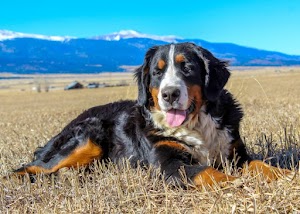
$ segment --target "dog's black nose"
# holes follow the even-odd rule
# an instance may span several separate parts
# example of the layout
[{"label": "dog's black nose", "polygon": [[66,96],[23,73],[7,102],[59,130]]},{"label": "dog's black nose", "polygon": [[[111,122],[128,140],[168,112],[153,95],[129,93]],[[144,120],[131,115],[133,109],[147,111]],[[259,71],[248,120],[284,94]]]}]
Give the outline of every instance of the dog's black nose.
[{"label": "dog's black nose", "polygon": [[180,90],[176,87],[167,87],[162,90],[162,98],[167,102],[171,104],[175,101],[178,101],[180,96]]}]

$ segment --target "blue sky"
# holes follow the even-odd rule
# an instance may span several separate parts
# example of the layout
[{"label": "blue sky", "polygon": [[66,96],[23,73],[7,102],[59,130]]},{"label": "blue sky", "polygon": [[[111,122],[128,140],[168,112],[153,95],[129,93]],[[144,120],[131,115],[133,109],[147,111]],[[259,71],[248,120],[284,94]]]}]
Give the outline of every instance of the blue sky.
[{"label": "blue sky", "polygon": [[176,0],[149,0],[145,1],[115,0],[110,1],[94,0],[77,1],[61,0],[6,0],[1,2],[0,13],[0,29],[4,29],[28,33],[65,36],[88,37],[105,34],[122,30],[130,29],[149,34],[166,35],[176,35],[185,38],[198,38],[213,42],[228,42],[262,49],[279,51],[284,53],[300,55],[300,0],[231,0],[226,1],[216,0],[186,0],[182,1]]}]

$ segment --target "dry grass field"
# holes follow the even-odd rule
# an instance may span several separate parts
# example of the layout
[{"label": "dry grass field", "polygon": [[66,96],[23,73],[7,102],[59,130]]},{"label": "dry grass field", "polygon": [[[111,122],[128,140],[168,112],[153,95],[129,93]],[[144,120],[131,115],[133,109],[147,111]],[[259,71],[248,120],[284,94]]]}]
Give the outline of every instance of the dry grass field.
[{"label": "dry grass field", "polygon": [[[254,157],[268,161],[273,164],[292,169],[296,175],[292,180],[284,179],[268,183],[260,177],[251,177],[246,174],[241,176],[242,186],[230,185],[222,189],[218,187],[211,189],[196,189],[190,186],[186,189],[177,188],[166,184],[159,178],[159,173],[154,170],[131,169],[125,161],[123,165],[118,167],[112,164],[95,163],[94,173],[86,175],[80,170],[61,170],[57,178],[53,176],[49,177],[38,176],[36,183],[30,184],[28,177],[22,180],[14,177],[3,178],[13,169],[31,160],[34,151],[37,146],[43,145],[77,115],[87,108],[121,99],[135,99],[137,86],[91,89],[69,91],[57,90],[39,93],[29,90],[30,86],[28,82],[24,86],[19,86],[20,80],[8,84],[18,85],[18,88],[0,89],[0,213],[224,213],[300,213],[300,184],[299,171],[300,149],[300,68],[264,68],[259,70],[233,72],[231,79],[226,86],[235,96],[244,108],[245,116],[242,122],[241,131],[249,151]],[[228,169],[229,173],[236,174],[234,170]],[[6,83],[0,81],[2,85]]]}]

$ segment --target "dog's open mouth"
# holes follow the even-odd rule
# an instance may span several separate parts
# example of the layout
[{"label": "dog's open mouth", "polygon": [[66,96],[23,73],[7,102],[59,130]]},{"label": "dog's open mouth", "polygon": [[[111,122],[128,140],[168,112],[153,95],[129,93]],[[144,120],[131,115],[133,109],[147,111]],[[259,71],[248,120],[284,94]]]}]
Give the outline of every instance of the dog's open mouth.
[{"label": "dog's open mouth", "polygon": [[195,109],[195,105],[193,101],[190,106],[187,110],[171,109],[168,112],[167,110],[166,119],[167,124],[171,127],[176,127],[182,125],[187,119],[189,114],[193,112]]}]

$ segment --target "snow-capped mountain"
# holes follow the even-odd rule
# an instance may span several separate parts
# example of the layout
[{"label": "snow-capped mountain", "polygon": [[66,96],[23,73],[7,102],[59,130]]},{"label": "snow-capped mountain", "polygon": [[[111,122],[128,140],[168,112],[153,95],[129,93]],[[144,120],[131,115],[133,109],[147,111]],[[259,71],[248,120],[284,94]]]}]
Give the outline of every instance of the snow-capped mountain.
[{"label": "snow-capped mountain", "polygon": [[[98,40],[115,41],[119,41],[120,39],[139,38],[146,38],[154,40],[162,41],[167,42],[177,42],[177,40],[181,40],[183,39],[174,35],[169,35],[163,36],[147,34],[142,33],[132,30],[122,30],[118,32],[114,32],[110,34],[97,36],[90,38],[93,39]],[[30,38],[46,40],[55,41],[64,41],[72,39],[76,39],[76,37],[64,36],[52,36],[37,34],[30,34],[17,32],[6,30],[0,30],[0,41],[7,40],[9,40],[19,38]]]},{"label": "snow-capped mountain", "polygon": [[67,41],[71,39],[75,39],[75,37],[63,36],[49,36],[37,34],[29,34],[17,32],[15,32],[7,30],[0,30],[0,41],[7,40],[9,40],[19,38],[30,38],[46,40],[55,41]]},{"label": "snow-capped mountain", "polygon": [[23,73],[84,73],[124,71],[124,67],[130,67],[142,64],[145,53],[150,47],[157,45],[163,45],[172,42],[192,42],[209,50],[217,57],[229,61],[232,66],[273,66],[300,65],[300,56],[293,56],[278,52],[262,50],[237,45],[228,43],[215,43],[209,42],[199,39],[184,39],[174,36],[164,36],[152,35],[141,33],[131,30],[127,30],[101,36],[90,38],[77,38],[65,36],[51,36],[14,32],[6,30],[0,30],[0,72],[9,72],[18,74]]},{"label": "snow-capped mountain", "polygon": [[110,34],[93,37],[93,39],[103,40],[112,41],[119,41],[120,39],[139,38],[146,38],[154,40],[162,41],[167,42],[172,42],[176,43],[177,41],[183,39],[174,35],[161,36],[148,34],[141,33],[133,30],[120,30],[122,31],[112,33]]}]

